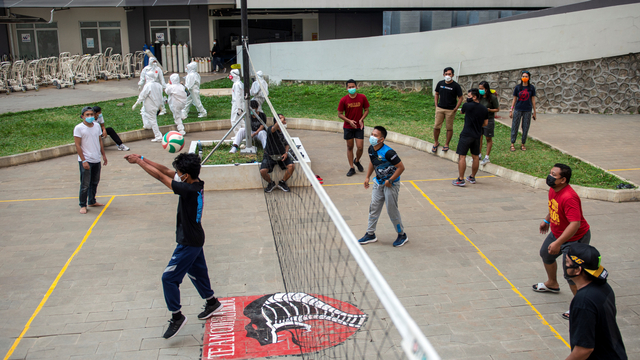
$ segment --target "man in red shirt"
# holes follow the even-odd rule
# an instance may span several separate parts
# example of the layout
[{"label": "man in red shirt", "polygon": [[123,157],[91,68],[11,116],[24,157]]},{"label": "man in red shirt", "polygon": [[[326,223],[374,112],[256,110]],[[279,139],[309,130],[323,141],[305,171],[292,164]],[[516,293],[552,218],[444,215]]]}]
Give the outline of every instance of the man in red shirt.
[{"label": "man in red shirt", "polygon": [[[367,116],[369,112],[369,104],[365,95],[356,93],[357,88],[357,84],[355,80],[351,79],[346,82],[348,94],[340,100],[338,108],[338,117],[344,121],[343,129],[344,131],[344,138],[347,143],[347,155],[350,168],[346,176],[352,176],[356,173],[354,165],[359,169],[357,170],[363,173],[364,169],[360,162],[360,159],[363,153],[364,129],[364,120]],[[353,154],[354,138],[357,149],[355,159]]]},{"label": "man in red shirt", "polygon": [[[557,163],[551,170],[546,180],[550,188],[548,196],[549,211],[539,228],[541,234],[546,234],[551,228],[551,231],[541,246],[540,253],[548,278],[546,282],[533,285],[533,290],[539,292],[547,292],[558,293],[560,289],[557,279],[557,267],[556,260],[562,252],[563,258],[563,266],[565,277],[574,295],[578,292],[576,285],[566,273],[565,262],[566,253],[570,245],[577,242],[586,244],[590,244],[590,227],[583,215],[580,198],[569,184],[571,176],[571,168],[566,165]],[[568,320],[569,312],[565,312],[562,316]]]}]

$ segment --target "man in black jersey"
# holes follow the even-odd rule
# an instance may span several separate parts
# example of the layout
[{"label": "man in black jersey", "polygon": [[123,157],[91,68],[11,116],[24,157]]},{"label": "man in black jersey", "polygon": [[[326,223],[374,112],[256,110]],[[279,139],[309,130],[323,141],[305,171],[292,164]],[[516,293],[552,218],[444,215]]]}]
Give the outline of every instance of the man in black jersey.
[{"label": "man in black jersey", "polygon": [[160,181],[179,196],[177,213],[176,236],[177,245],[169,262],[162,275],[162,279],[164,295],[168,308],[172,313],[169,326],[163,336],[166,340],[175,336],[187,322],[187,317],[181,313],[180,294],[179,287],[185,275],[188,275],[201,297],[206,300],[204,311],[198,315],[198,319],[203,320],[212,316],[214,312],[222,308],[222,304],[217,300],[211,287],[206,263],[203,250],[205,235],[201,222],[203,211],[204,182],[198,178],[201,169],[200,157],[196,154],[181,153],[175,159],[173,163],[174,170],[146,159],[142,155],[132,154],[124,157],[130,163],[139,165],[150,175]]}]

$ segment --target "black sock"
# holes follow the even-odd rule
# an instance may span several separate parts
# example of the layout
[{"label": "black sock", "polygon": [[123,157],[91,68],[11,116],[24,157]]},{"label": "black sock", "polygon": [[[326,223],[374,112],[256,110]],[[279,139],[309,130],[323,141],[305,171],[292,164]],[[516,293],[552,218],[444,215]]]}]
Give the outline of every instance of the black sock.
[{"label": "black sock", "polygon": [[175,320],[181,319],[183,316],[181,312],[182,311],[178,311],[178,312],[172,314],[172,319]]}]

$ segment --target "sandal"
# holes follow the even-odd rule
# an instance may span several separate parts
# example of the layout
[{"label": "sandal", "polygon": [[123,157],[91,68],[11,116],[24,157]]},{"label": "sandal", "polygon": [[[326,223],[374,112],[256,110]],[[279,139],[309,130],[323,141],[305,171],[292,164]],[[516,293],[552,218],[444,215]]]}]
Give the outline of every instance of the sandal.
[{"label": "sandal", "polygon": [[548,287],[543,283],[537,283],[539,284],[534,284],[532,287],[533,291],[540,292],[545,292],[558,293],[560,292],[560,288],[552,288]]},{"label": "sandal", "polygon": [[570,312],[569,310],[565,312],[561,315],[563,319],[568,320],[570,320]]},{"label": "sandal", "polygon": [[526,151],[527,150],[524,144],[521,145],[521,150],[524,151]]},{"label": "sandal", "polygon": [[449,146],[444,146],[443,148],[443,152],[447,152],[449,150]]},{"label": "sandal", "polygon": [[516,150],[513,143],[512,145],[511,143],[510,151],[513,152]]},{"label": "sandal", "polygon": [[437,145],[433,145],[431,152],[432,150],[432,153],[436,153],[438,148],[439,144],[435,144]]}]

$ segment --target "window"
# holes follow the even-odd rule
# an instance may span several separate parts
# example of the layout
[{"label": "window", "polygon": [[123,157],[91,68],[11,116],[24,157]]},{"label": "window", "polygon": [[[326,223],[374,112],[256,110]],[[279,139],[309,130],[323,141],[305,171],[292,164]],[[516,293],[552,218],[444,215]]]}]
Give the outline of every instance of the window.
[{"label": "window", "polygon": [[155,43],[156,40],[167,45],[176,44],[187,44],[189,48],[191,47],[190,36],[190,20],[150,20],[150,32],[151,36],[150,43]]},{"label": "window", "polygon": [[55,56],[59,56],[59,49],[57,23],[56,22],[49,24],[15,24],[18,43],[18,49],[20,57],[26,59],[31,59]]},{"label": "window", "polygon": [[97,22],[80,22],[81,34],[83,53],[88,54],[102,53],[109,47],[113,48],[112,54],[122,54],[121,39],[120,21],[103,21]]}]

